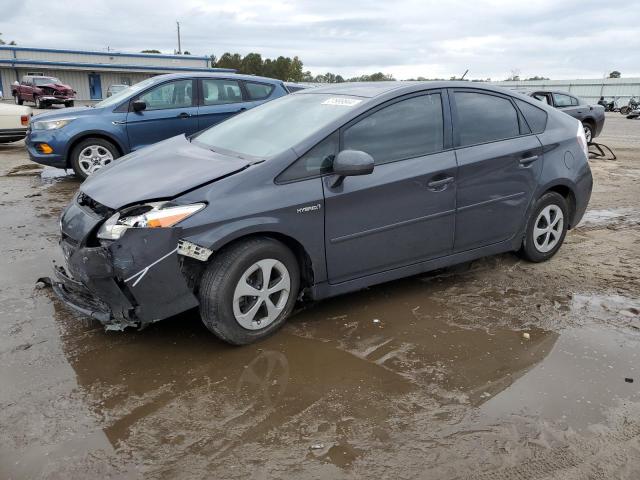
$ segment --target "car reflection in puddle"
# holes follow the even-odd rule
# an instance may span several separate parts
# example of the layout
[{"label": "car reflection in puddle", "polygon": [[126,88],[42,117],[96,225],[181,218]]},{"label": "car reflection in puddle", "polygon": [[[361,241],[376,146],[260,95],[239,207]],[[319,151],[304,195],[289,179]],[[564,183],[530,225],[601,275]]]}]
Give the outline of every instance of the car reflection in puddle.
[{"label": "car reflection in puddle", "polygon": [[[427,442],[454,433],[508,421],[511,415],[527,415],[579,429],[602,420],[604,410],[623,398],[637,399],[637,383],[629,384],[624,379],[635,375],[637,337],[625,339],[622,334],[596,327],[565,330],[562,334],[538,328],[527,328],[528,340],[521,330],[483,324],[458,326],[453,321],[469,304],[452,301],[447,309],[438,298],[438,289],[419,280],[411,279],[324,302],[299,313],[283,332],[256,345],[237,349],[217,342],[202,327],[196,314],[187,315],[150,327],[141,333],[105,334],[100,328],[71,316],[56,306],[65,352],[91,408],[102,421],[104,433],[114,448],[148,460],[149,469],[172,473],[184,456],[200,458],[208,465],[222,463],[247,451],[257,460],[281,448],[287,455],[348,469],[361,457],[390,439],[399,424]],[[416,417],[428,414],[430,431],[421,432]],[[476,302],[495,302],[491,295]]]}]

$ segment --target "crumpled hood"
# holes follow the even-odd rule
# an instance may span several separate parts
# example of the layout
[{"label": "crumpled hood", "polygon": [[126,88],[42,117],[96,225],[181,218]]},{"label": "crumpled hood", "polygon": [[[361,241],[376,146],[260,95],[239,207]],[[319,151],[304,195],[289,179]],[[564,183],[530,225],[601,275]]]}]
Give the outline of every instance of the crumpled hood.
[{"label": "crumpled hood", "polygon": [[191,143],[184,135],[180,135],[141,149],[122,157],[88,178],[79,188],[82,192],[101,204],[113,209],[119,209],[125,206],[148,201],[173,198],[184,192],[245,169],[251,163],[239,158],[224,155]]},{"label": "crumpled hood", "polygon": [[52,84],[48,84],[38,85],[38,88],[45,87],[54,89],[59,90],[74,90],[69,85],[56,83],[50,83]]}]

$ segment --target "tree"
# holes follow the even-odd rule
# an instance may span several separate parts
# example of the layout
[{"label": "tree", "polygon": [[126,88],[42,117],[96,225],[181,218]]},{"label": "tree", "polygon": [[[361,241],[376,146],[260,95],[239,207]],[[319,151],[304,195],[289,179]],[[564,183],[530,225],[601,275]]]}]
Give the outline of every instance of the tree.
[{"label": "tree", "polygon": [[233,54],[226,52],[220,58],[216,64],[217,67],[222,68],[229,68],[233,69],[240,70],[242,61],[242,57],[237,53]]},{"label": "tree", "polygon": [[614,70],[609,74],[609,78],[621,78],[621,72]]},{"label": "tree", "polygon": [[158,50],[154,49],[150,49],[146,50],[142,50],[140,53],[156,54],[160,54],[162,53]]},{"label": "tree", "polygon": [[533,76],[535,77],[526,78],[525,81],[534,81],[549,80],[549,78],[541,76]]},{"label": "tree", "polygon": [[290,81],[298,82],[302,81],[304,75],[303,72],[303,62],[295,55],[290,65],[289,78]]},{"label": "tree", "polygon": [[[3,45],[8,44],[1,38],[2,34],[2,33],[0,33],[0,45]],[[14,46],[18,44],[13,40],[9,42],[8,45]]]},{"label": "tree", "polygon": [[263,62],[261,54],[255,53],[249,53],[243,58],[241,62],[240,73],[256,75],[263,75]]}]

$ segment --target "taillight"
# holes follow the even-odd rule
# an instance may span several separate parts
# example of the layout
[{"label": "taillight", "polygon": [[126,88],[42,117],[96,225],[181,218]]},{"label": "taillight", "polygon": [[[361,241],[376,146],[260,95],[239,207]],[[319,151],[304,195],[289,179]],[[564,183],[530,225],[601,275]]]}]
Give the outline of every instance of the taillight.
[{"label": "taillight", "polygon": [[583,151],[587,160],[589,157],[588,148],[588,144],[586,138],[584,130],[584,128],[581,122],[578,122],[577,139],[578,144],[579,146]]},{"label": "taillight", "polygon": [[28,126],[29,122],[29,116],[27,115],[22,115],[21,118],[21,125],[26,126]]}]

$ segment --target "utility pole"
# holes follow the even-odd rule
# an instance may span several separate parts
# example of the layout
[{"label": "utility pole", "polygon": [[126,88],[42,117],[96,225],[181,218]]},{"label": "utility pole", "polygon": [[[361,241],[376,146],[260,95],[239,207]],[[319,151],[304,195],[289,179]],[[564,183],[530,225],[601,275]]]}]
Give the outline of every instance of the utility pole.
[{"label": "utility pole", "polygon": [[176,21],[177,27],[178,46],[178,54],[180,55],[182,54],[181,47],[180,27],[180,23],[177,21]]}]

